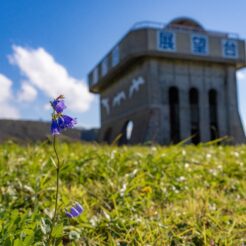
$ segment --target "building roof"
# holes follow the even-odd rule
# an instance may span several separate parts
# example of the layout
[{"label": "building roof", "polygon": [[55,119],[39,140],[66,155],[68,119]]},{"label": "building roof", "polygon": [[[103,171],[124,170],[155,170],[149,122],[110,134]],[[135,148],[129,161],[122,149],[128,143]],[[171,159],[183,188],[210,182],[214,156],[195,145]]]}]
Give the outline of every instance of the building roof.
[{"label": "building roof", "polygon": [[180,28],[185,27],[183,28],[188,28],[201,31],[205,31],[204,27],[198,22],[191,18],[187,17],[179,17],[174,19],[166,25],[168,26],[166,27],[175,28]]}]

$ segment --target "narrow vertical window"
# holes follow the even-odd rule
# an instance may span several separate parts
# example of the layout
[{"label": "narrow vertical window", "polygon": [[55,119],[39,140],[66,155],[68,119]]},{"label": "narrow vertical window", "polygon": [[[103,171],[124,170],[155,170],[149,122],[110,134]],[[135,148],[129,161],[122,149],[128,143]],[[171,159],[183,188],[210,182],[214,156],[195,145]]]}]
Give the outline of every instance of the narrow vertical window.
[{"label": "narrow vertical window", "polygon": [[132,137],[132,134],[134,125],[132,121],[128,120],[129,121],[126,121],[122,128],[120,135],[120,137],[118,143],[119,146],[124,145],[130,144],[129,143]]},{"label": "narrow vertical window", "polygon": [[132,136],[133,129],[134,125],[132,121],[129,121],[126,128],[126,138],[128,142],[131,140]]},{"label": "narrow vertical window", "polygon": [[170,87],[169,92],[169,108],[170,114],[169,112],[170,130],[170,139],[172,143],[178,143],[180,140],[180,127],[179,108],[179,93],[177,88],[175,87]]},{"label": "narrow vertical window", "polygon": [[97,83],[98,81],[98,67],[96,67],[93,71],[92,79],[92,83],[93,85]]},{"label": "narrow vertical window", "polygon": [[199,111],[199,94],[197,89],[193,88],[191,88],[189,92],[189,96],[190,112],[190,116],[191,134],[192,138],[191,140],[193,144],[198,144],[200,141],[200,129]]},{"label": "narrow vertical window", "polygon": [[102,77],[103,76],[105,76],[107,74],[108,70],[108,57],[105,57],[101,64]]},{"label": "narrow vertical window", "polygon": [[113,49],[112,54],[112,67],[116,66],[119,62],[119,46],[117,46]]},{"label": "narrow vertical window", "polygon": [[217,139],[219,137],[218,124],[217,107],[217,94],[216,90],[212,89],[210,90],[209,91],[209,107],[210,125],[210,136],[211,140]]}]

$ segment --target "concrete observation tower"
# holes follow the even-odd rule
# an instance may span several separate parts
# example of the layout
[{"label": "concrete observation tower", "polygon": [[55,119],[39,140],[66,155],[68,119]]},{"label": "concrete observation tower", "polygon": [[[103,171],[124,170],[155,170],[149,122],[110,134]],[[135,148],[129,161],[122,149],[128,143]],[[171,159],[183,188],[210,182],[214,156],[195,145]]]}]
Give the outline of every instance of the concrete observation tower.
[{"label": "concrete observation tower", "polygon": [[152,141],[161,144],[177,143],[192,136],[190,142],[196,144],[200,142],[204,142],[225,136],[231,137],[233,144],[245,143],[245,137],[238,109],[236,74],[237,70],[246,66],[245,51],[245,42],[234,34],[211,31],[204,29],[202,25],[190,18],[178,18],[167,24],[162,24],[147,22],[135,24],[129,31],[93,69],[88,76],[89,87],[91,92],[100,94],[101,124],[99,140],[110,143],[119,135],[119,144],[134,144]]}]

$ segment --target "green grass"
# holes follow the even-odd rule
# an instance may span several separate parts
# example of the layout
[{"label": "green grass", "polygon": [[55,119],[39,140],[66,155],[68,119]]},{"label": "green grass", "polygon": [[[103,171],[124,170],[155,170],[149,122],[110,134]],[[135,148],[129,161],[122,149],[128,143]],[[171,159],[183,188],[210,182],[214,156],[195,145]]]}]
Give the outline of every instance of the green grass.
[{"label": "green grass", "polygon": [[[124,147],[120,148],[94,145],[68,144],[60,144],[57,148],[64,163],[61,173],[61,193],[59,217],[61,223],[55,227],[54,235],[57,239],[57,245],[187,245],[246,245],[246,146],[231,147],[227,146],[208,146],[134,147]],[[51,145],[45,144],[25,147],[9,143],[0,146],[0,245],[43,245],[49,230],[51,214],[54,208],[55,182],[55,170],[49,156],[54,156]],[[69,219],[64,216],[64,208],[70,206],[74,201],[78,201],[84,206],[85,212],[76,219]]]}]

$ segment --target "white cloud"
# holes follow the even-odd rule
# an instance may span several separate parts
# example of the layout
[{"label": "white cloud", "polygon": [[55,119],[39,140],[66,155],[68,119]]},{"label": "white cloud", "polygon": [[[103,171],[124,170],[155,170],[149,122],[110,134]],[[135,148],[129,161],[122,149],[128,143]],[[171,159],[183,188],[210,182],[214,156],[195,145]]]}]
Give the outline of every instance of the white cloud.
[{"label": "white cloud", "polygon": [[37,91],[31,84],[25,81],[23,83],[22,81],[21,89],[17,96],[19,101],[22,102],[31,102],[35,100],[37,96]]},{"label": "white cloud", "polygon": [[12,86],[12,81],[8,78],[2,74],[0,74],[0,103],[1,107],[0,114],[0,118],[10,118],[15,119],[19,118],[19,113],[17,109],[13,106],[11,104],[11,100],[13,99]]},{"label": "white cloud", "polygon": [[239,71],[235,74],[237,75],[237,79],[240,80],[244,80],[246,77],[245,71]]},{"label": "white cloud", "polygon": [[239,105],[239,109],[240,113],[243,123],[245,131],[246,133],[246,114],[245,110],[246,106],[246,100],[245,96],[246,90],[246,69],[241,69],[241,70],[237,72],[238,88]]},{"label": "white cloud", "polygon": [[43,109],[46,111],[50,111],[51,109],[51,104],[49,103],[47,103],[43,105]]},{"label": "white cloud", "polygon": [[51,99],[61,94],[65,95],[66,99],[67,105],[71,111],[84,112],[88,110],[91,104],[93,97],[89,92],[83,80],[79,80],[69,75],[65,67],[56,62],[52,56],[42,48],[35,49],[31,49],[25,48],[18,46],[13,46],[14,52],[9,58],[10,63],[18,66],[22,72],[33,85],[40,90],[47,96],[51,98]]},{"label": "white cloud", "polygon": [[2,74],[0,74],[0,83],[1,87],[0,94],[0,103],[2,103],[8,101],[12,96],[11,85],[12,87],[12,81]]}]

